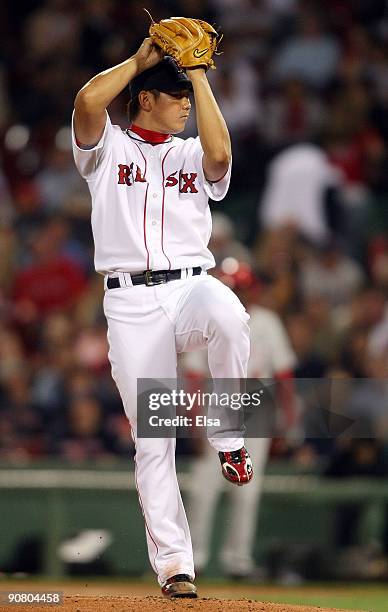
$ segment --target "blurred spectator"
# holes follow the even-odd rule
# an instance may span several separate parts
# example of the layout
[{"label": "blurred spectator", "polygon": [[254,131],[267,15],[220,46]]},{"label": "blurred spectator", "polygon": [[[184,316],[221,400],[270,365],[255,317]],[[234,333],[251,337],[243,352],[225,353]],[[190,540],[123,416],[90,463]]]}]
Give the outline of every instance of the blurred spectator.
[{"label": "blurred spectator", "polygon": [[345,336],[341,344],[342,347],[340,351],[339,360],[341,364],[350,374],[354,378],[361,378],[365,376],[365,355],[367,352],[368,333],[364,330],[355,328],[350,330]]},{"label": "blurred spectator", "polygon": [[260,300],[263,305],[281,314],[285,314],[297,299],[298,281],[296,272],[305,246],[293,228],[285,226],[279,229],[270,230],[258,236],[257,240],[255,261],[257,268],[266,287],[265,293]]},{"label": "blurred spectator", "polygon": [[329,34],[325,33],[322,22],[317,14],[305,13],[300,16],[299,27],[299,32],[284,43],[274,60],[274,75],[280,80],[297,77],[318,88],[325,87],[334,76],[339,56],[339,49],[336,40]]},{"label": "blurred spectator", "polygon": [[31,248],[32,252],[32,263],[28,265],[17,274],[14,281],[13,297],[15,304],[17,319],[23,322],[33,321],[41,318],[51,311],[58,309],[68,310],[75,304],[85,289],[86,281],[84,274],[79,266],[61,254],[65,236],[63,225],[54,220],[44,225],[36,234],[32,240]]},{"label": "blurred spectator", "polygon": [[306,144],[300,144],[288,148],[283,152],[276,156],[269,166],[267,183],[259,209],[259,217],[265,229],[290,226],[296,229],[317,246],[331,235],[327,211],[328,200],[332,196],[333,190],[339,186],[339,177],[329,164],[324,152],[314,145]]},{"label": "blurred spectator", "polygon": [[388,389],[387,379],[388,369],[388,364],[385,356],[381,357],[370,357],[364,354],[363,359],[363,373],[365,378],[360,379],[353,387],[353,390],[344,408],[344,413],[355,421],[351,431],[355,438],[359,438],[372,437],[382,439],[386,438],[388,431],[388,417],[387,413]]},{"label": "blurred spectator", "polygon": [[[0,214],[0,227],[9,226],[13,220],[14,214],[10,192],[7,179],[0,165],[0,199],[1,203]],[[0,156],[0,163],[2,161]]]},{"label": "blurred spectator", "polygon": [[242,131],[254,128],[257,122],[260,110],[257,103],[256,91],[251,88],[244,88],[244,96],[242,99],[238,79],[233,79],[233,75],[228,68],[228,72],[224,71],[217,74],[217,79],[215,85],[220,107],[231,134],[232,138],[238,139]]},{"label": "blurred spectator", "polygon": [[275,92],[267,98],[260,119],[261,132],[271,146],[278,147],[302,141],[309,141],[318,135],[325,121],[325,108],[316,96],[309,91],[302,81],[295,78],[290,78],[281,84]]},{"label": "blurred spectator", "polygon": [[367,262],[372,282],[378,287],[384,291],[386,291],[388,287],[388,242],[385,236],[380,234],[381,226],[379,232],[370,238],[367,246],[368,252],[367,251],[368,260]]},{"label": "blurred spectator", "polygon": [[286,322],[286,326],[291,342],[292,347],[297,357],[297,365],[295,369],[295,376],[299,378],[319,378],[324,376],[328,365],[325,361],[314,349],[314,337],[313,328],[307,316],[301,313],[289,314]]},{"label": "blurred spectator", "polygon": [[340,335],[333,319],[333,307],[327,298],[318,293],[310,296],[305,296],[303,303],[303,310],[307,317],[313,331],[314,339],[314,350],[326,361],[336,367],[339,361],[338,355],[341,348],[341,340]]},{"label": "blurred spectator", "polygon": [[370,330],[368,338],[368,346],[371,356],[376,357],[382,357],[385,359],[387,358],[388,350],[388,307],[385,301],[384,307],[384,311],[381,315],[380,320],[376,322]]},{"label": "blurred spectator", "polygon": [[39,61],[56,56],[77,52],[77,47],[79,24],[79,16],[75,10],[76,3],[72,0],[47,0],[30,15],[25,24],[25,42],[30,54],[28,59],[34,61]]},{"label": "blurred spectator", "polygon": [[111,441],[109,433],[105,429],[103,423],[103,412],[102,407],[96,398],[89,396],[74,397],[68,405],[65,418],[64,429],[57,442],[56,453],[63,459],[73,462],[77,462],[89,460],[108,460],[111,456]]},{"label": "blurred spectator", "polygon": [[97,72],[105,70],[109,63],[108,52],[110,45],[114,44],[113,19],[114,2],[111,0],[96,0],[83,6],[83,16],[80,35],[80,64],[84,67],[88,68],[92,75],[96,69]]},{"label": "blurred spectator", "polygon": [[13,285],[13,276],[16,265],[16,255],[18,247],[18,236],[11,226],[6,223],[3,227],[0,222],[0,294],[2,290],[7,291]]},{"label": "blurred spectator", "polygon": [[339,61],[337,74],[340,79],[350,84],[359,81],[366,76],[372,41],[370,35],[364,26],[359,24],[354,24],[348,26],[344,32],[345,38],[342,50],[342,56]]},{"label": "blurred spectator", "polygon": [[74,346],[75,361],[78,366],[96,372],[104,370],[109,367],[108,354],[108,345],[105,324],[95,324],[94,326],[86,327],[79,334]]},{"label": "blurred spectator", "polygon": [[6,124],[11,114],[10,109],[10,105],[8,91],[6,84],[6,71],[5,66],[0,63],[0,129],[2,129]]},{"label": "blurred spectator", "polygon": [[214,256],[217,265],[221,265],[225,258],[234,258],[235,262],[241,261],[249,263],[251,260],[251,255],[248,249],[240,242],[235,237],[235,229],[232,221],[223,213],[219,212],[215,212],[212,216],[212,234],[210,240],[209,247]]},{"label": "blurred spectator", "polygon": [[326,147],[330,162],[341,171],[344,181],[343,195],[349,208],[364,205],[367,187],[372,175],[375,165],[381,161],[384,155],[384,145],[381,137],[369,119],[371,111],[371,103],[367,83],[360,81],[355,81],[339,89],[334,97],[331,105]]},{"label": "blurred spectator", "polygon": [[62,212],[65,205],[74,195],[86,194],[84,182],[75,168],[72,156],[71,149],[66,149],[55,147],[49,150],[46,158],[44,167],[37,175],[35,179],[39,192],[42,203],[42,208],[49,213]]},{"label": "blurred spectator", "polygon": [[304,297],[311,297],[320,296],[326,298],[332,307],[348,302],[353,296],[360,289],[364,279],[364,275],[360,265],[342,252],[338,242],[328,241],[320,246],[319,250],[310,254],[302,264],[300,272],[301,288]]},{"label": "blurred spectator", "polygon": [[43,438],[41,418],[39,412],[35,410],[32,401],[30,379],[31,373],[19,336],[5,328],[0,328],[0,394],[2,409],[0,413],[0,457],[17,461],[43,455],[45,450]]}]

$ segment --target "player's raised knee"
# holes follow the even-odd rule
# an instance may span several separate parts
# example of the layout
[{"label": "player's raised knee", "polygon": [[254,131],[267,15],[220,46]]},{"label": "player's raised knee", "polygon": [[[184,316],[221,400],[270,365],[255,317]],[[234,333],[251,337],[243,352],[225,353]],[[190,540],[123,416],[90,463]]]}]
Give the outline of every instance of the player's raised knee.
[{"label": "player's raised knee", "polygon": [[222,336],[223,339],[228,342],[242,342],[245,340],[249,341],[249,329],[247,323],[248,317],[244,309],[241,305],[241,313],[232,307],[223,306],[222,311],[217,310],[217,315],[212,318],[211,324],[212,332]]}]

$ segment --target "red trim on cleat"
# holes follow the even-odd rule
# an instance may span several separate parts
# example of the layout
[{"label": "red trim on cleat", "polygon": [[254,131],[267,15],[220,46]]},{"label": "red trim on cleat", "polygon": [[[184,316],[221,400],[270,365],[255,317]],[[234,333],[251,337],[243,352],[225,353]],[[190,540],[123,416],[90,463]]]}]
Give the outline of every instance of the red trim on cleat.
[{"label": "red trim on cleat", "polygon": [[218,453],[222,468],[222,474],[228,481],[241,486],[250,482],[253,477],[253,468],[250,456],[245,447],[243,447],[236,451],[227,451]]},{"label": "red trim on cleat", "polygon": [[166,581],[162,587],[162,593],[165,597],[170,598],[197,598],[197,590],[195,585],[193,584],[192,579],[189,575],[183,574],[178,574],[171,577]]}]

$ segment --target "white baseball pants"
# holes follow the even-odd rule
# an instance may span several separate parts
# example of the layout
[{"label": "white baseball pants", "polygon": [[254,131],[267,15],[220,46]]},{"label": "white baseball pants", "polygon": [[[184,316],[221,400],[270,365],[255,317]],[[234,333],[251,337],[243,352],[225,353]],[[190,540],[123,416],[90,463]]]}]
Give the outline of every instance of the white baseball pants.
[{"label": "white baseball pants", "polygon": [[[137,378],[174,379],[177,373],[177,353],[189,351],[204,347],[208,348],[209,369],[213,378],[246,378],[249,353],[249,328],[247,324],[249,317],[241,303],[232,291],[213,277],[204,274],[151,287],[139,286],[106,290],[104,301],[104,310],[108,325],[109,357],[112,368],[112,375],[118,387],[131,428],[136,450],[135,461],[135,475],[139,498],[145,521],[149,558],[161,585],[174,574],[185,573],[195,577],[190,533],[177,481],[175,465],[175,439],[138,438],[136,411]],[[245,443],[242,438],[221,438],[209,440],[216,451],[237,450]]]}]

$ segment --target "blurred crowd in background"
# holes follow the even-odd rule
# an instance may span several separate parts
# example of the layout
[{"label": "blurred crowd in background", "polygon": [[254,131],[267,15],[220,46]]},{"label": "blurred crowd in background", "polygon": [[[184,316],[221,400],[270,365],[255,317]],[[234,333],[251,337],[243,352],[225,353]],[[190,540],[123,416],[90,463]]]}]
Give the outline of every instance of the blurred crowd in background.
[{"label": "blurred crowd in background", "polygon": [[[387,402],[388,338],[388,8],[386,0],[327,0],[323,3],[309,0],[147,0],[147,7],[155,19],[181,14],[201,18],[220,26],[224,36],[216,69],[208,74],[231,133],[234,159],[231,189],[226,201],[214,207],[214,227],[211,245],[217,264],[216,273],[233,288],[248,283],[251,300],[276,312],[283,320],[297,358],[296,378],[373,379],[380,383],[364,394],[361,412],[372,413],[380,433],[383,429]],[[6,0],[0,7],[1,48],[0,55],[0,459],[16,462],[56,456],[70,462],[86,460],[109,461],[132,452],[128,426],[111,376],[107,355],[106,326],[102,310],[103,280],[94,273],[89,194],[73,163],[70,139],[70,122],[75,94],[91,76],[133,55],[147,33],[149,20],[142,9],[144,2],[109,0]],[[387,475],[378,460],[384,443],[371,431],[373,439],[362,453],[346,449],[349,473]],[[302,440],[300,448],[291,450],[281,445],[274,451],[304,465],[317,466],[317,449]],[[124,91],[109,107],[112,122],[126,127],[125,106],[129,95]],[[185,135],[196,134],[193,121]]]}]

